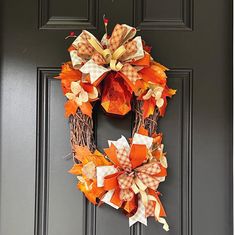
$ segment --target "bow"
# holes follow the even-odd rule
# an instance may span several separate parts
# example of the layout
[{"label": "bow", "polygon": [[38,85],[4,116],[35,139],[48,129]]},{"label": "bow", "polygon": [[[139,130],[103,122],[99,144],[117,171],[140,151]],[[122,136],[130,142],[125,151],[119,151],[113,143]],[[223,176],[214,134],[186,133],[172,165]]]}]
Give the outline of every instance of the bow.
[{"label": "bow", "polygon": [[[154,158],[147,162],[149,151],[151,148],[153,142],[153,138],[136,133],[133,138],[131,147],[123,136],[116,141],[109,141],[110,148],[105,149],[105,152],[114,165],[113,166],[97,167],[97,181],[102,183],[98,187],[102,186],[108,191],[102,200],[103,201],[117,209],[125,203],[124,209],[132,215],[129,219],[129,224],[130,226],[139,221],[146,225],[147,221],[146,218],[149,216],[155,216],[156,220],[163,224],[163,229],[168,230],[168,226],[164,218],[160,217],[166,215],[156,192],[159,184],[163,179],[161,172],[161,163]],[[137,197],[138,203],[138,207],[135,203]],[[137,206],[137,211],[133,214],[133,213]]]},{"label": "bow", "polygon": [[139,66],[135,66],[132,62],[142,59],[145,55],[142,43],[141,36],[135,37],[136,29],[125,24],[117,24],[114,29],[110,38],[105,34],[100,42],[89,32],[85,30],[76,38],[69,50],[73,66],[75,69],[79,69],[82,73],[90,75],[87,78],[91,84],[97,85],[103,78],[106,73],[110,71],[114,71],[119,72],[123,79],[127,81],[130,86],[133,86],[137,80],[141,79],[140,75],[138,74]]}]

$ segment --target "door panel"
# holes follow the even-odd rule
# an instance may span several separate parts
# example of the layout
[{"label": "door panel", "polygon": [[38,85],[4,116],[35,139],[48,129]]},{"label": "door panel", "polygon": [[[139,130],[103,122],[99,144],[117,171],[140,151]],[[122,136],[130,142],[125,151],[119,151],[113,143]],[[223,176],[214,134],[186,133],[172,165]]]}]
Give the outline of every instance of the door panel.
[{"label": "door panel", "polygon": [[[38,109],[37,130],[38,138],[37,143],[36,176],[36,218],[35,222],[36,230],[36,234],[64,234],[68,231],[72,232],[76,234],[77,228],[83,230],[83,213],[86,203],[81,194],[77,194],[76,184],[76,180],[68,174],[68,171],[71,167],[71,157],[69,161],[69,155],[71,152],[69,140],[69,126],[67,121],[64,117],[64,110],[60,108],[66,99],[62,96],[57,97],[61,92],[60,82],[53,78],[58,72],[60,70],[46,70],[38,69]],[[72,185],[72,187],[68,187],[68,185]]]},{"label": "door panel", "polygon": [[[128,224],[128,220],[118,212],[112,208],[105,205],[99,208],[94,208],[83,198],[81,193],[76,188],[76,181],[73,176],[68,175],[67,172],[72,163],[71,159],[66,161],[63,157],[70,153],[69,134],[69,128],[67,120],[63,118],[63,104],[65,100],[60,91],[60,82],[54,78],[58,73],[60,69],[48,68],[41,68],[38,72],[38,103],[39,107],[38,114],[38,132],[39,136],[38,149],[44,150],[38,153],[37,163],[38,169],[37,179],[38,199],[38,220],[36,221],[38,229],[38,234],[43,234],[47,232],[49,234],[63,234],[69,231],[76,233],[78,229],[86,231],[93,227],[92,234],[129,234]],[[175,69],[168,72],[169,82],[169,86],[173,87],[177,89],[177,95],[174,99],[170,100],[166,117],[159,122],[159,130],[168,134],[164,136],[169,157],[169,174],[168,181],[161,185],[160,190],[164,196],[162,200],[169,215],[168,220],[172,228],[169,234],[187,234],[191,217],[191,135],[190,131],[191,127],[191,108],[192,94],[191,87],[192,71],[184,69],[179,70]],[[119,138],[121,134],[128,137],[131,137],[132,115],[130,114],[121,119],[116,118],[112,119],[104,114],[100,107],[97,107],[95,114],[95,133],[97,145],[99,149],[107,147],[107,140]],[[161,227],[153,220],[149,220],[150,227],[144,228],[138,225],[139,229],[143,230],[143,234],[165,234]]]},{"label": "door panel", "polygon": [[[159,129],[164,135],[164,141],[169,163],[168,177],[160,188],[170,227],[169,235],[211,235],[232,234],[232,77],[232,1],[212,0],[182,0],[169,1],[151,0],[87,0],[70,1],[40,0],[36,1],[24,0],[17,2],[13,0],[2,0],[0,12],[1,22],[1,70],[1,157],[0,234],[9,235],[71,235],[116,235],[120,234],[143,235],[165,234],[160,225],[150,218],[148,227],[137,224],[129,230],[127,218],[119,212],[106,205],[96,208],[88,202],[76,188],[76,179],[67,173],[73,162],[70,157],[64,158],[70,151],[68,120],[63,117],[63,106],[65,99],[61,93],[60,82],[52,77],[58,74],[61,63],[70,59],[66,49],[72,41],[63,40],[70,30],[80,33],[81,29],[88,29],[98,38],[104,33],[102,19],[104,12],[110,20],[109,31],[117,23],[124,23],[136,26],[140,29],[139,33],[152,48],[152,56],[157,60],[171,69],[168,74],[170,87],[177,89],[177,94],[170,100],[165,117],[159,121]],[[103,113],[97,103],[94,114],[96,143],[99,149],[107,146],[107,139],[116,139],[122,135],[130,138],[133,121],[132,112],[122,119],[113,119]]]},{"label": "door panel", "polygon": [[[63,118],[64,114],[63,109],[61,111],[61,105],[65,101],[64,97],[59,97],[62,99],[58,99],[57,95],[61,92],[61,87],[58,81],[49,79],[48,90],[48,131],[48,153],[47,158],[48,180],[47,194],[48,200],[47,210],[48,216],[48,234],[56,235],[57,234],[65,234],[69,231],[75,234],[78,228],[83,229],[83,214],[84,200],[81,194],[77,195],[76,180],[67,173],[71,166],[71,161],[65,161],[64,156],[68,155],[71,151],[69,143],[69,138],[65,138],[65,136],[69,136],[69,130],[67,121]],[[69,187],[68,183],[73,186],[73,188]]]}]

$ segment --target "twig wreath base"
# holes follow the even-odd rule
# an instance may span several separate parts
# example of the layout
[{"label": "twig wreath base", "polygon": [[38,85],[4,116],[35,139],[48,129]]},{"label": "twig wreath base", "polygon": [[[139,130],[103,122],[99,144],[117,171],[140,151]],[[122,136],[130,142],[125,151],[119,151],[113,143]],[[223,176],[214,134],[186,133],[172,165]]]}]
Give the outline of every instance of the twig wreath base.
[{"label": "twig wreath base", "polygon": [[134,99],[133,104],[133,110],[135,118],[134,123],[132,134],[132,136],[139,131],[140,127],[143,126],[147,131],[148,129],[149,136],[151,136],[155,133],[157,132],[158,122],[157,124],[159,113],[157,106],[154,110],[153,114],[148,117],[149,118],[144,119],[143,114],[142,105],[143,107],[143,102],[138,100]]},{"label": "twig wreath base", "polygon": [[[72,116],[71,115],[69,119],[70,133],[70,137],[71,147],[73,150],[73,146],[77,145],[82,146],[87,146],[92,153],[96,148],[97,148],[95,144],[94,132],[93,127],[94,127],[92,118],[82,113],[80,109],[77,109],[76,114]],[[132,138],[134,134],[138,132],[142,125],[148,132],[150,137],[151,136],[157,132],[157,126],[158,126],[157,122],[159,113],[157,108],[154,109],[154,113],[144,120],[143,116],[143,112],[141,107],[143,106],[143,102],[135,99],[133,101],[133,110],[135,119],[134,122],[132,133]]]},{"label": "twig wreath base", "polygon": [[96,148],[95,142],[94,140],[93,121],[94,120],[90,117],[82,113],[80,109],[77,109],[76,114],[72,116],[71,115],[69,119],[70,129],[70,140],[72,149],[77,145],[82,146],[86,146],[90,149],[89,150],[93,152]]}]

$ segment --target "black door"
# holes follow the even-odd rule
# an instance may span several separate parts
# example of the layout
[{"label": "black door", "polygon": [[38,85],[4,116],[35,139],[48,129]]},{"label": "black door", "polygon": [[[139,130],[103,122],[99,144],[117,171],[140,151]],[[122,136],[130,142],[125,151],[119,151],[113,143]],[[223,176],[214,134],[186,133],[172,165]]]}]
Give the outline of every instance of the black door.
[{"label": "black door", "polygon": [[[177,89],[177,95],[170,101],[165,118],[160,121],[158,130],[164,132],[164,143],[168,154],[169,168],[168,178],[161,186],[161,190],[170,228],[169,235],[232,235],[232,0],[136,0],[132,1],[122,0],[20,0],[1,0],[1,7],[1,141],[0,235],[116,235],[120,234],[145,235],[165,234],[160,224],[150,219],[148,228],[138,224],[129,230],[127,218],[107,205],[96,209],[88,203],[76,188],[76,180],[66,172],[72,165],[72,161],[62,158],[70,152],[68,121],[64,117],[63,106],[65,99],[61,93],[60,82],[52,77],[58,74],[61,63],[70,59],[66,49],[71,42],[63,40],[70,30],[78,35],[82,29],[87,29],[100,38],[103,32],[102,17],[104,13],[110,20],[110,29],[117,23],[125,23],[140,28],[139,33],[153,49],[152,53],[153,57],[171,69],[168,74],[170,86]],[[107,117],[103,112],[96,113],[97,131],[97,143],[99,148],[107,146],[106,139],[116,139],[122,134],[129,137],[131,130],[131,115],[121,121]]]}]

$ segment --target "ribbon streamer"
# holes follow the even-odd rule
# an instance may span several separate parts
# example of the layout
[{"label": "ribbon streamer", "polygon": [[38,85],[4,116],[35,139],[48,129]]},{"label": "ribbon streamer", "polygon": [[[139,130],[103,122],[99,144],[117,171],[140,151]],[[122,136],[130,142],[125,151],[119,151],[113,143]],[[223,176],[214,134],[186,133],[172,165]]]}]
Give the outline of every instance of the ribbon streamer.
[{"label": "ribbon streamer", "polygon": [[147,225],[147,218],[145,216],[145,207],[141,200],[138,200],[138,208],[136,212],[133,216],[129,218],[129,227],[130,227],[137,222],[139,222],[145,225],[146,227]]},{"label": "ribbon streamer", "polygon": [[148,195],[148,199],[153,201],[157,204],[155,206],[155,210],[154,212],[156,220],[160,223],[163,224],[163,228],[165,231],[169,231],[169,226],[164,218],[160,217],[160,205],[158,201],[154,196],[150,195]]}]

